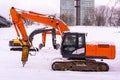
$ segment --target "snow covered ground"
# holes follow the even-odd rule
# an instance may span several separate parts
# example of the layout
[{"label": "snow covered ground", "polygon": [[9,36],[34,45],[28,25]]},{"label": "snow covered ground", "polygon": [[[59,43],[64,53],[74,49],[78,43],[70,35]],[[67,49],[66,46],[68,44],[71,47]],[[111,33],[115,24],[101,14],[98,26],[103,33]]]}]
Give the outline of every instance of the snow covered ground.
[{"label": "snow covered ground", "polygon": [[[54,59],[57,58],[61,57],[60,52],[59,50],[54,50],[52,46],[51,39],[51,35],[48,35],[47,38],[47,42],[46,47],[45,47],[36,54],[36,56],[29,56],[29,59],[25,67],[22,67],[21,60],[21,52],[17,51],[10,51],[9,42],[11,40],[15,38],[16,38],[16,33],[14,29],[15,28],[0,28],[0,80],[120,80],[120,41],[120,28],[106,27],[82,27],[76,26],[74,27],[70,27],[70,30],[74,32],[76,32],[76,31],[88,33],[87,40],[87,42],[91,42],[95,41],[106,42],[114,43],[116,46],[116,58],[113,60],[104,60],[104,62],[108,63],[110,68],[110,71],[106,72],[86,72],[68,71],[55,71],[51,70],[51,64]],[[34,40],[33,42],[35,47],[38,47],[38,45],[41,41],[41,35],[36,35]],[[37,27],[30,27],[26,29],[28,32],[29,33],[36,28],[39,28]],[[58,35],[57,41],[60,43],[60,38]],[[32,54],[34,54],[33,51]]]}]

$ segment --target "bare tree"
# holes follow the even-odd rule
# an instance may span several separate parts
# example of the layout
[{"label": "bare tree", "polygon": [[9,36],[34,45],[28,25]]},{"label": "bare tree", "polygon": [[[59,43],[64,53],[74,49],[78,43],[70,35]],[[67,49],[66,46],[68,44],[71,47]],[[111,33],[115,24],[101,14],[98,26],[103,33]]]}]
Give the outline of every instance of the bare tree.
[{"label": "bare tree", "polygon": [[120,8],[116,10],[117,19],[116,24],[116,26],[120,26]]},{"label": "bare tree", "polygon": [[60,19],[62,19],[66,24],[67,22],[67,14],[62,14],[60,15]]},{"label": "bare tree", "polygon": [[74,24],[74,16],[71,14],[63,13],[65,14],[61,14],[60,16],[60,20],[61,18],[66,24],[70,26]]},{"label": "bare tree", "polygon": [[105,26],[107,22],[106,21],[108,16],[110,12],[110,11],[109,7],[105,6],[100,6],[96,8],[95,11],[95,24],[98,26]]},{"label": "bare tree", "polygon": [[120,14],[118,12],[117,6],[119,5],[120,1],[120,0],[109,0],[109,2],[107,6],[101,6],[95,9],[95,17],[96,21],[95,21],[97,26],[115,26],[119,25],[119,24],[120,20],[119,22],[120,18],[119,20]]},{"label": "bare tree", "polygon": [[30,20],[23,18],[23,20],[26,26],[28,26],[34,24],[34,22]]},{"label": "bare tree", "polygon": [[107,23],[107,26],[117,26],[118,22],[117,24],[119,15],[117,12],[116,6],[117,8],[117,6],[120,2],[120,0],[109,0],[109,3],[113,3],[112,4],[110,7],[110,12],[109,17],[108,15],[106,22],[107,20],[108,25]]},{"label": "bare tree", "polygon": [[91,9],[86,9],[86,11],[85,11],[83,20],[82,24],[86,26],[90,26],[95,24],[94,9],[89,8]]},{"label": "bare tree", "polygon": [[87,17],[89,16],[85,16],[84,18],[83,25],[87,26],[92,25],[92,24],[89,18]]}]

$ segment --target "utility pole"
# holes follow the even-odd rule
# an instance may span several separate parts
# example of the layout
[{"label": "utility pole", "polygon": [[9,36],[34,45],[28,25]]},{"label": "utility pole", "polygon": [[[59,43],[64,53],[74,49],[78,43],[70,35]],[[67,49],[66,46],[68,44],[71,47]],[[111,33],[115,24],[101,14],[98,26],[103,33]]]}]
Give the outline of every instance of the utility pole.
[{"label": "utility pole", "polygon": [[75,0],[75,4],[76,12],[76,25],[80,25],[80,0]]}]

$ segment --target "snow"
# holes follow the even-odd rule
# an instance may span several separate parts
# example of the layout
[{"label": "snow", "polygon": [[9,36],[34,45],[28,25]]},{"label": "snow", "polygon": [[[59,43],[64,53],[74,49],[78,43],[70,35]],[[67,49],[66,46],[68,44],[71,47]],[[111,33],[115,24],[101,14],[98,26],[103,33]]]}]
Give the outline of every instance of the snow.
[{"label": "snow", "polygon": [[[21,52],[19,51],[10,51],[9,42],[11,40],[16,38],[16,33],[13,27],[11,28],[0,28],[0,68],[0,80],[120,80],[120,67],[119,69],[120,63],[120,53],[119,55],[120,49],[120,43],[119,45],[120,39],[120,32],[119,34],[120,28],[109,27],[98,27],[90,26],[92,27],[77,26],[73,26],[75,27],[70,27],[70,31],[73,32],[83,32],[87,33],[87,42],[107,42],[114,43],[116,46],[116,58],[113,60],[104,60],[104,62],[108,63],[110,68],[111,69],[107,72],[87,72],[69,71],[54,71],[51,69],[51,65],[52,61],[56,58],[61,58],[60,51],[58,50],[54,50],[52,46],[51,35],[48,35],[47,38],[47,42],[45,47],[38,52],[37,52],[36,56],[29,56],[29,59],[25,67],[22,67],[21,60]],[[41,41],[41,34],[37,35],[36,35],[33,41],[35,47],[38,47],[38,45]],[[26,29],[28,33],[28,34],[38,27],[27,27]],[[61,40],[60,36],[57,36],[57,40],[59,44],[61,41]],[[34,54],[34,52],[30,52],[33,54]]]}]

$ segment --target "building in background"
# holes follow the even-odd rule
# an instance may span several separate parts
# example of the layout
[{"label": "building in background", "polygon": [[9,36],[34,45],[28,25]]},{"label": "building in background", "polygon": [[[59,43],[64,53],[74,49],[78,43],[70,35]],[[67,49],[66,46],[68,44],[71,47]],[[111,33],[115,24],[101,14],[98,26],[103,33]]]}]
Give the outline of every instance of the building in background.
[{"label": "building in background", "polygon": [[74,12],[75,14],[74,7],[74,0],[60,0],[60,17],[67,25],[71,25],[70,26],[75,24],[75,20],[74,22],[75,17]]},{"label": "building in background", "polygon": [[60,17],[66,24],[70,26],[77,25],[94,25],[94,0],[60,0]]}]

